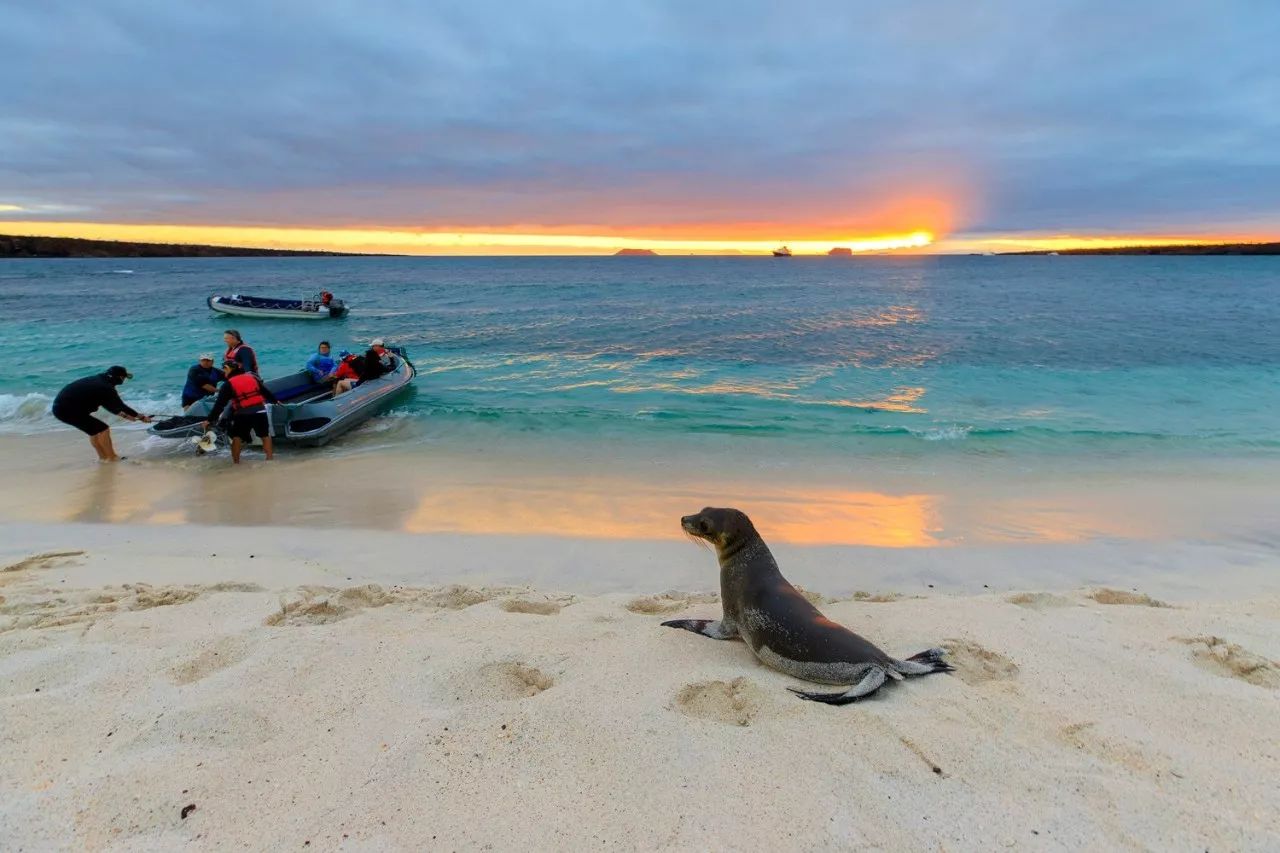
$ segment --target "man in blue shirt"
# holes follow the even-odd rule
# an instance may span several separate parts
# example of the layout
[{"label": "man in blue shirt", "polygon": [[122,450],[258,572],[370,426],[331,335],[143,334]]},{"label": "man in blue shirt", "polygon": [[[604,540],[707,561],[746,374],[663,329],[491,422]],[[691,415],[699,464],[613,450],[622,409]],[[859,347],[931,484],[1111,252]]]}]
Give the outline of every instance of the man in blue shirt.
[{"label": "man in blue shirt", "polygon": [[182,392],[182,408],[187,408],[193,403],[217,391],[217,385],[224,380],[223,372],[213,367],[213,355],[208,353],[199,355],[198,363],[189,368],[185,385]]},{"label": "man in blue shirt", "polygon": [[315,383],[319,384],[333,384],[336,380],[337,363],[330,355],[330,345],[328,341],[320,341],[318,351],[309,358],[306,364],[306,369]]}]

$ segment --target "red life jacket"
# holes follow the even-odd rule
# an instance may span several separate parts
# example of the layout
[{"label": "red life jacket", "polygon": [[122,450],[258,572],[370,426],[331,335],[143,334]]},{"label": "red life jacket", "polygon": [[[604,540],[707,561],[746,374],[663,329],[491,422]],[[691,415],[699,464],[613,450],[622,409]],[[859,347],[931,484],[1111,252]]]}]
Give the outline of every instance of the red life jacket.
[{"label": "red life jacket", "polygon": [[248,365],[242,365],[247,372],[257,372],[258,366],[257,364],[256,353],[252,348],[242,343],[228,349],[224,355],[224,361],[235,361],[239,363],[237,355],[241,349],[247,349],[250,356],[249,361],[252,362]]},{"label": "red life jacket", "polygon": [[228,381],[234,395],[233,408],[237,411],[248,411],[264,406],[266,401],[261,392],[259,381],[253,374],[240,373],[231,377]]}]

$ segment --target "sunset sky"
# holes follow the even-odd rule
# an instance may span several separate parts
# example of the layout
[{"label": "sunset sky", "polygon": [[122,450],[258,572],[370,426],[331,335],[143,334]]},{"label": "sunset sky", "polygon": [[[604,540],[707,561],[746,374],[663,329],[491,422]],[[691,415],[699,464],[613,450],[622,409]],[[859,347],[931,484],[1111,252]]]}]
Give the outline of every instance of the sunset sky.
[{"label": "sunset sky", "polygon": [[414,253],[608,253],[624,246],[684,252],[764,252],[784,242],[800,253],[848,245],[856,250],[977,251],[1131,242],[1280,239],[1280,4],[1270,0],[1092,2],[1081,0],[862,3],[642,2],[272,2],[173,3],[169,0],[0,2],[0,233]]}]

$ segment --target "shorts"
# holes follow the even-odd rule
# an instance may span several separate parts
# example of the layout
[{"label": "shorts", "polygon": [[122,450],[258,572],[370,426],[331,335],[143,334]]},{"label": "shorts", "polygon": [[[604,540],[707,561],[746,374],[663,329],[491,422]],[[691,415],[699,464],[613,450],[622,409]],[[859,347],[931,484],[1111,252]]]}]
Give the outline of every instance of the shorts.
[{"label": "shorts", "polygon": [[255,413],[231,415],[227,431],[231,437],[240,439],[245,442],[251,442],[254,432],[261,438],[269,438],[269,429],[267,417],[265,411]]},{"label": "shorts", "polygon": [[52,413],[60,421],[76,428],[92,437],[108,429],[108,425],[102,421],[88,414],[80,413],[70,414],[56,410]]}]

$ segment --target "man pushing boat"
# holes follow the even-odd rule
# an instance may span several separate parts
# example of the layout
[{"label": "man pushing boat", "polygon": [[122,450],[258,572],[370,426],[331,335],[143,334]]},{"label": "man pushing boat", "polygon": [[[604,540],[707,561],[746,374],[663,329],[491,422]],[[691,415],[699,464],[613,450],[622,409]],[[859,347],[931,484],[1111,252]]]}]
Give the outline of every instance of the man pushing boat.
[{"label": "man pushing boat", "polygon": [[228,432],[231,437],[231,454],[233,463],[239,463],[243,443],[252,441],[254,432],[262,439],[266,460],[273,459],[273,443],[266,405],[280,402],[258,375],[245,371],[239,362],[229,359],[222,365],[226,381],[220,389],[213,408],[201,426],[201,430],[208,430],[210,424],[218,423],[220,415],[229,405],[230,413]]},{"label": "man pushing boat", "polygon": [[101,462],[114,462],[121,458],[115,453],[108,424],[92,416],[100,407],[127,420],[148,423],[152,421],[151,416],[138,413],[120,399],[117,387],[132,376],[125,367],[117,365],[102,373],[76,380],[65,386],[53,401],[52,412],[57,419],[86,433]]}]

